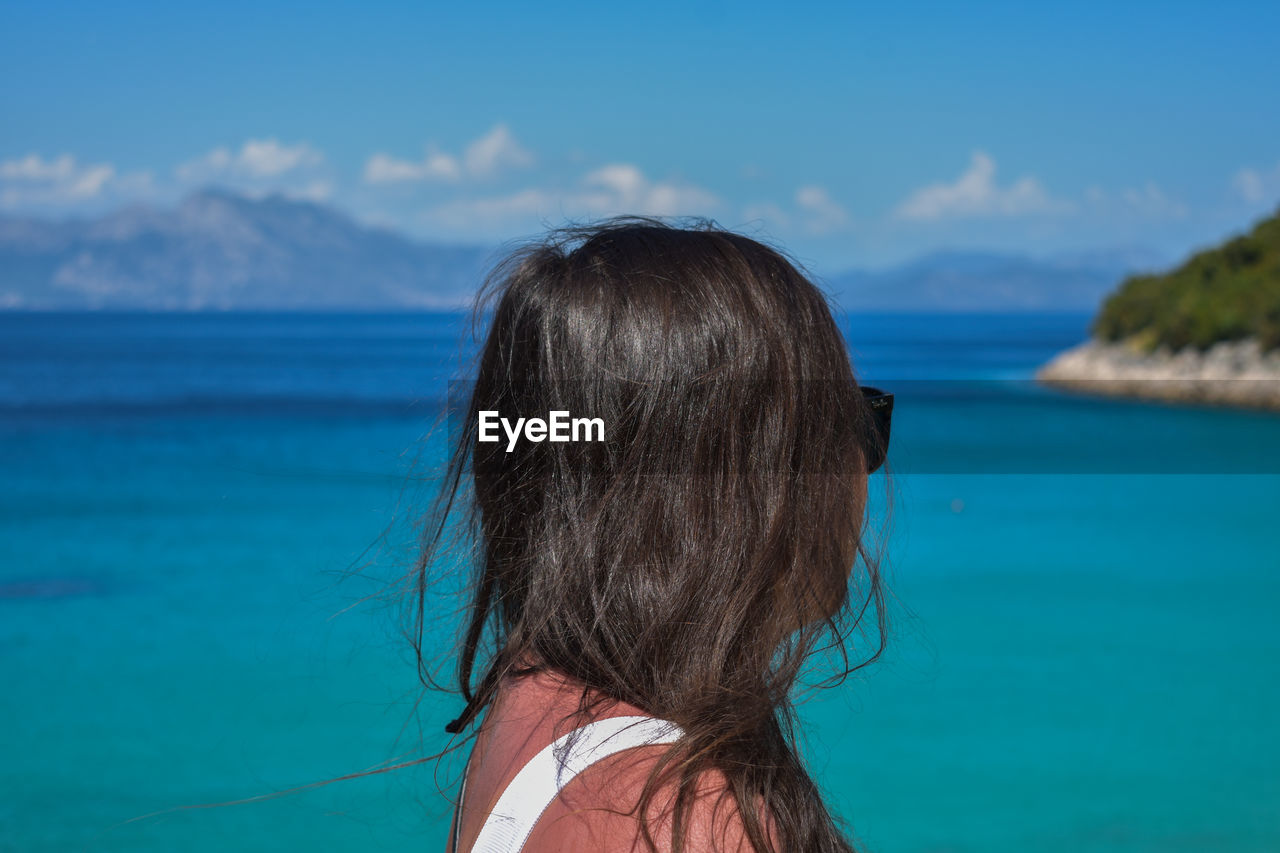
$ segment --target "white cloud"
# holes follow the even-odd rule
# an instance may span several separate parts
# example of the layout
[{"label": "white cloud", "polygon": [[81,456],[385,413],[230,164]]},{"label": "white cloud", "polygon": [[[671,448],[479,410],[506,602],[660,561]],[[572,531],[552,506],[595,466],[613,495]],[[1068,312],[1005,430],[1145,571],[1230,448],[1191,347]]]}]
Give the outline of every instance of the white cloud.
[{"label": "white cloud", "polygon": [[1232,179],[1232,187],[1242,200],[1250,203],[1275,202],[1280,198],[1280,161],[1270,170],[1263,169],[1241,168]]},{"label": "white cloud", "polygon": [[1139,187],[1124,188],[1116,192],[1109,192],[1097,186],[1090,186],[1084,195],[1092,213],[1099,214],[1117,214],[1126,218],[1157,219],[1181,219],[1189,215],[1189,208],[1184,202],[1172,197],[1153,181],[1148,181]]},{"label": "white cloud", "polygon": [[1187,215],[1188,209],[1184,203],[1170,197],[1154,182],[1149,181],[1139,188],[1129,188],[1122,191],[1120,195],[1121,199],[1138,213],[1151,217],[1166,217],[1181,218]]},{"label": "white cloud", "polygon": [[323,153],[308,142],[284,143],[275,138],[246,139],[238,148],[220,146],[199,157],[180,164],[174,170],[175,180],[170,190],[176,192],[194,185],[217,185],[256,199],[277,193],[288,197],[318,202],[330,200],[334,192],[333,173]]},{"label": "white cloud", "polygon": [[827,234],[845,227],[851,221],[848,212],[832,199],[825,188],[814,185],[800,187],[795,193],[795,205],[805,214],[804,227],[813,234]]},{"label": "white cloud", "polygon": [[644,192],[647,182],[641,170],[632,164],[610,164],[598,168],[586,175],[583,180],[584,185],[598,187],[617,194],[620,199],[635,200]]},{"label": "white cloud", "polygon": [[249,140],[244,143],[237,159],[237,164],[254,177],[267,177],[279,175],[300,167],[317,165],[324,159],[320,153],[305,143],[292,146],[281,145],[275,138],[264,140]]},{"label": "white cloud", "polygon": [[373,154],[365,165],[364,178],[367,183],[402,183],[437,180],[444,181],[458,181],[464,178],[481,178],[490,177],[507,170],[526,167],[533,164],[534,156],[521,146],[505,124],[498,124],[485,134],[469,143],[460,158],[440,151],[429,146],[421,160],[404,160],[382,152]]},{"label": "white cloud", "polygon": [[846,230],[852,225],[852,217],[846,209],[833,199],[826,188],[816,185],[807,185],[797,188],[793,195],[790,204],[786,208],[772,201],[760,201],[746,205],[741,211],[745,222],[759,222],[785,232],[796,231],[812,236],[822,236]]},{"label": "white cloud", "polygon": [[462,173],[461,167],[455,157],[429,150],[421,161],[411,161],[399,159],[383,153],[375,153],[365,165],[364,178],[367,183],[400,183],[435,179],[448,180],[458,180]]},{"label": "white cloud", "polygon": [[469,175],[480,177],[491,175],[502,169],[524,167],[533,164],[533,155],[518,144],[508,128],[503,124],[499,124],[486,134],[468,145],[465,153],[464,160]]},{"label": "white cloud", "polygon": [[179,179],[193,182],[232,178],[251,179],[275,178],[295,171],[310,169],[320,166],[324,160],[323,154],[304,141],[294,145],[284,145],[274,138],[247,140],[236,153],[225,147],[218,147],[201,157],[177,166],[176,173]]},{"label": "white cloud", "polygon": [[31,182],[64,180],[77,171],[77,164],[72,156],[65,154],[55,159],[46,160],[41,156],[33,153],[23,158],[0,162],[0,178],[7,180],[23,180]]},{"label": "white cloud", "polygon": [[1024,177],[1003,188],[996,183],[996,162],[983,151],[975,151],[966,170],[954,182],[929,185],[916,190],[894,210],[895,218],[918,221],[932,221],[950,218],[985,216],[1016,216],[1057,211],[1068,207],[1065,203],[1051,199],[1039,182],[1032,177]]},{"label": "white cloud", "polygon": [[490,228],[510,226],[538,218],[601,216],[626,213],[664,216],[705,215],[719,204],[717,197],[705,189],[685,183],[649,180],[635,164],[616,163],[600,167],[582,176],[577,186],[566,189],[550,188],[529,188],[503,196],[457,200],[433,208],[426,213],[426,218],[434,223],[454,228]]},{"label": "white cloud", "polygon": [[0,162],[0,207],[73,205],[98,199],[110,193],[123,194],[139,194],[150,190],[152,178],[149,172],[119,174],[115,166],[109,163],[80,163],[73,155],[65,154],[47,160],[41,155],[33,153],[24,157]]},{"label": "white cloud", "polygon": [[576,206],[584,207],[597,214],[628,213],[664,216],[690,215],[704,212],[716,206],[719,202],[712,193],[695,186],[670,182],[653,182],[646,178],[639,168],[631,164],[609,164],[587,174],[581,181],[588,191],[571,196]]},{"label": "white cloud", "polygon": [[1256,170],[1245,168],[1239,171],[1233,179],[1232,184],[1240,196],[1246,201],[1255,202],[1261,201],[1264,197],[1265,193],[1262,175]]}]

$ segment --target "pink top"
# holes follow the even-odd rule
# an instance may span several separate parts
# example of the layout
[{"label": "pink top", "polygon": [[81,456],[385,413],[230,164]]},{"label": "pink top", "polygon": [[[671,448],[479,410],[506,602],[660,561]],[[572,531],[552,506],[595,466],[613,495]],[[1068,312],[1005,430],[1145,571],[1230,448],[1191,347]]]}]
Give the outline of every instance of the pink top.
[{"label": "pink top", "polygon": [[[577,710],[582,691],[562,676],[544,672],[505,681],[486,716],[473,750],[460,820],[458,853],[469,852],[485,820],[503,792],[522,767],[542,749],[581,723],[569,717]],[[632,748],[600,760],[569,781],[534,826],[524,846],[523,853],[551,853],[568,849],[636,853],[648,850],[640,835],[638,815],[624,814],[634,809],[651,768],[669,746],[655,745]],[[720,773],[709,773],[699,789],[691,814],[686,849],[690,851],[730,851],[744,853],[751,850],[731,796],[721,801],[727,782]],[[660,852],[671,850],[670,806],[674,799],[674,790],[659,792],[650,808],[650,827]],[[594,719],[645,715],[644,710],[616,701],[602,709]]]}]

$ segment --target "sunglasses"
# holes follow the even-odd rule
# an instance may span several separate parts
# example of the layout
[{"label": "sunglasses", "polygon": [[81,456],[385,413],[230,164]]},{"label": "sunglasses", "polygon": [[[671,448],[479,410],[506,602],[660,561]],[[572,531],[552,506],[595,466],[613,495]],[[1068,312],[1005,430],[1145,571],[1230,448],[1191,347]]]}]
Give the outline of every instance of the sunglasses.
[{"label": "sunglasses", "polygon": [[882,466],[885,461],[889,444],[894,395],[878,388],[867,386],[860,386],[860,390],[872,413],[876,434],[868,439],[865,449],[868,462],[868,473],[872,473]]}]

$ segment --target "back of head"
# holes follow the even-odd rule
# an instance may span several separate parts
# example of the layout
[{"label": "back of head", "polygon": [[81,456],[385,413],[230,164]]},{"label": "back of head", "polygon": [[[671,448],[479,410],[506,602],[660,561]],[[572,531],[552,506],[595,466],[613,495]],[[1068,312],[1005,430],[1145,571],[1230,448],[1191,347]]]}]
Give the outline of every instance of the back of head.
[{"label": "back of head", "polygon": [[[786,849],[847,849],[794,751],[790,694],[806,658],[825,637],[839,647],[872,603],[883,643],[881,587],[874,565],[853,583],[862,593],[851,609],[848,589],[861,547],[867,492],[866,440],[873,428],[842,339],[823,294],[781,251],[702,220],[684,228],[651,218],[627,217],[559,231],[510,255],[494,272],[486,292],[492,313],[455,462],[455,481],[470,481],[480,553],[469,629],[462,648],[460,681],[469,703],[463,726],[489,703],[501,678],[533,665],[562,672],[603,696],[622,700],[677,723],[688,733],[685,759],[667,769],[688,778],[709,769],[724,773],[747,816],[761,800],[772,809]],[[480,411],[496,412],[511,421],[560,413],[603,422],[603,440],[476,442]],[[748,836],[765,850],[765,833],[748,816]]]}]

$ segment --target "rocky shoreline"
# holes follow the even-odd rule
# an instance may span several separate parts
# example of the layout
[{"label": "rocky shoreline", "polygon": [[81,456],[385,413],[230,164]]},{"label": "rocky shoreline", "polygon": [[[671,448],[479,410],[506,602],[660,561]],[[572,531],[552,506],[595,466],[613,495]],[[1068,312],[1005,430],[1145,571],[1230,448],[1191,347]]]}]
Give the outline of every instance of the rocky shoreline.
[{"label": "rocky shoreline", "polygon": [[1280,347],[1264,353],[1256,339],[1220,342],[1203,352],[1188,348],[1176,352],[1162,346],[1150,353],[1145,353],[1126,343],[1111,343],[1093,339],[1058,355],[1036,372],[1035,379],[1044,385],[1093,394],[1184,403],[1232,406],[1280,411]]}]

